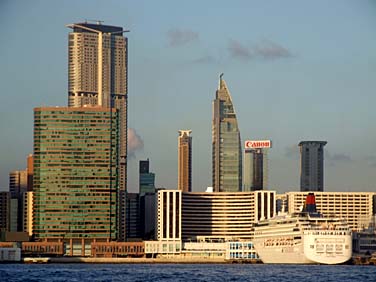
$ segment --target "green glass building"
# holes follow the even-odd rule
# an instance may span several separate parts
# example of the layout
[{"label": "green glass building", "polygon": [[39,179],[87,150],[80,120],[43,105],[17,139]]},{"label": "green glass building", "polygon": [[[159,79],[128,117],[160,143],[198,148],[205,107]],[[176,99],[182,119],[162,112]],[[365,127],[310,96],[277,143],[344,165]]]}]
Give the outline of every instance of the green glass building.
[{"label": "green glass building", "polygon": [[219,87],[216,93],[216,98],[213,102],[212,138],[212,174],[213,192],[236,192],[241,191],[242,185],[242,155],[240,133],[235,112],[230,93],[225,82],[222,78],[223,74],[220,77]]},{"label": "green glass building", "polygon": [[34,236],[38,239],[102,239],[111,240],[117,238],[117,208],[118,174],[119,122],[118,111],[114,109],[95,107],[72,108],[62,107],[34,108]]}]

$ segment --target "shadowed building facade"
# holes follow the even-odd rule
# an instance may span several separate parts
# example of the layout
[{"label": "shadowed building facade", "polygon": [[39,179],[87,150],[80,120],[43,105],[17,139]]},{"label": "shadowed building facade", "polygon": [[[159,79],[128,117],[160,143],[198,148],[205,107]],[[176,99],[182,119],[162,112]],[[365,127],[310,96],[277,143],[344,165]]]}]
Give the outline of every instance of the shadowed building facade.
[{"label": "shadowed building facade", "polygon": [[185,192],[192,192],[192,139],[191,134],[192,130],[179,130],[178,145],[178,190]]},{"label": "shadowed building facade", "polygon": [[328,143],[325,141],[303,141],[299,143],[301,158],[301,164],[300,187],[302,192],[307,191],[324,191],[324,146]]},{"label": "shadowed building facade", "polygon": [[149,159],[145,160],[140,160],[139,163],[139,193],[140,195],[144,195],[146,193],[155,193],[155,174],[149,171],[149,163],[150,165]]},{"label": "shadowed building facade", "polygon": [[214,192],[237,192],[241,191],[242,185],[242,157],[240,133],[239,130],[236,115],[230,93],[224,80],[220,75],[219,87],[216,93],[216,97],[213,103],[212,137],[212,183]]},{"label": "shadowed building facade", "polygon": [[80,245],[78,251],[85,242],[94,240],[112,240],[117,239],[117,203],[118,181],[118,144],[119,140],[118,123],[118,110],[98,107],[71,108],[61,107],[34,108],[34,234],[37,239],[45,240],[55,239],[71,241],[70,247],[71,251],[75,242]]},{"label": "shadowed building facade", "polygon": [[[107,108],[115,108],[119,110],[119,183],[120,192],[119,199],[123,199],[119,204],[119,217],[125,217],[125,198],[123,195],[127,189],[127,102],[128,86],[127,82],[128,74],[127,68],[128,46],[128,39],[122,35],[126,31],[122,27],[103,25],[100,21],[96,24],[84,22],[66,25],[74,31],[69,33],[68,52],[68,107],[81,107],[87,105],[97,105]],[[120,239],[125,240],[125,218],[121,218],[119,222],[119,235]]]}]

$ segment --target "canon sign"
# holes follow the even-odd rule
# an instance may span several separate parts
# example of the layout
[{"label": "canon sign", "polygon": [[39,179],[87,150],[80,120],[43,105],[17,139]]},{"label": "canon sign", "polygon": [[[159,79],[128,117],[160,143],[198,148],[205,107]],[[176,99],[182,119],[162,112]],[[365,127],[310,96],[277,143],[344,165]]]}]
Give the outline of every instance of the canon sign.
[{"label": "canon sign", "polygon": [[246,140],[245,143],[245,149],[250,149],[267,148],[271,148],[272,143],[271,140]]}]

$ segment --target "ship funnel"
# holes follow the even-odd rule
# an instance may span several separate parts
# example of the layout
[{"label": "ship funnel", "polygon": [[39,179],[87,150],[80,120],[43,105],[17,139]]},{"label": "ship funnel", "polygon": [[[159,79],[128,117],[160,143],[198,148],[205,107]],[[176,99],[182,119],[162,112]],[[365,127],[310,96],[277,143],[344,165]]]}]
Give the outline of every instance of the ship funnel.
[{"label": "ship funnel", "polygon": [[309,193],[306,198],[303,210],[303,212],[313,213],[317,213],[316,206],[315,197],[314,193]]}]

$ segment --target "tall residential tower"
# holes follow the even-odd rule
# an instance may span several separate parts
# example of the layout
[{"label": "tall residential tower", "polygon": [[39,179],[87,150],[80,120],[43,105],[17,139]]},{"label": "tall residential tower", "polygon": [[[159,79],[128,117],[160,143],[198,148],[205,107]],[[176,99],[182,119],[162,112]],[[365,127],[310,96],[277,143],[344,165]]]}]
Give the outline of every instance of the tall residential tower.
[{"label": "tall residential tower", "polygon": [[223,74],[220,75],[219,87],[216,93],[216,97],[213,103],[212,136],[212,178],[214,192],[236,192],[241,191],[242,183],[242,157],[240,133],[239,130],[236,115],[230,93],[225,82],[222,78]]},{"label": "tall residential tower", "polygon": [[324,146],[328,143],[325,141],[303,141],[299,143],[301,158],[301,174],[300,179],[301,187],[301,191],[324,191]]},{"label": "tall residential tower", "polygon": [[119,136],[120,140],[118,149],[119,155],[119,211],[119,240],[125,240],[125,198],[127,187],[127,103],[128,85],[127,81],[128,73],[127,67],[128,49],[128,43],[127,38],[123,36],[123,32],[129,32],[121,27],[104,25],[99,20],[96,24],[83,22],[66,25],[73,30],[69,35],[68,66],[68,107],[81,107],[87,105],[93,106],[96,105],[106,108],[116,108],[119,112]]},{"label": "tall residential tower", "polygon": [[192,139],[191,134],[192,130],[179,130],[178,145],[178,190],[185,192],[192,192]]}]

